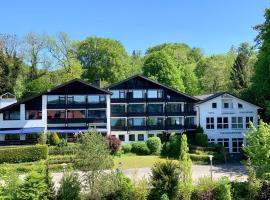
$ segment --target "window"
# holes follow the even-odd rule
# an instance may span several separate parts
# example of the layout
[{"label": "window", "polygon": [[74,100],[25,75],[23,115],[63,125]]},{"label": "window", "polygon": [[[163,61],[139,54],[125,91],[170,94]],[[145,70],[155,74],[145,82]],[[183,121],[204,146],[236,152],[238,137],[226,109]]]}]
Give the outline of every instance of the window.
[{"label": "window", "polygon": [[208,139],[208,143],[213,144],[215,144],[215,139]]},{"label": "window", "polygon": [[163,118],[161,117],[149,117],[148,120],[148,125],[150,126],[154,126],[163,125]]},{"label": "window", "polygon": [[88,110],[88,118],[106,118],[106,111],[104,110]]},{"label": "window", "polygon": [[141,113],[145,112],[145,105],[143,104],[129,104],[128,107],[128,112],[133,113]]},{"label": "window", "polygon": [[167,104],[166,109],[167,112],[181,112],[182,110],[182,104]]},{"label": "window", "polygon": [[232,141],[232,152],[235,153],[240,153],[241,150],[243,146],[243,138],[233,138]]},{"label": "window", "polygon": [[229,151],[229,139],[227,138],[222,138],[224,139],[219,139],[218,138],[217,143],[223,146],[228,153]]},{"label": "window", "polygon": [[5,140],[8,141],[20,140],[20,135],[18,134],[6,134],[5,136]]},{"label": "window", "polygon": [[195,120],[194,117],[186,117],[185,120],[185,125],[194,125],[195,124]]},{"label": "window", "polygon": [[68,119],[81,119],[86,117],[86,113],[85,115],[86,111],[84,110],[69,110],[68,109],[67,114]]},{"label": "window", "polygon": [[182,122],[183,118],[181,117],[168,117],[167,120],[168,125],[182,125]]},{"label": "window", "polygon": [[26,118],[25,116],[26,120],[41,119],[42,119],[42,111],[35,111],[31,110],[33,111],[26,111]]},{"label": "window", "polygon": [[36,140],[38,138],[38,134],[26,134],[26,140]]},{"label": "window", "polygon": [[144,93],[146,92],[143,90],[133,90],[133,98],[144,98],[145,97]]},{"label": "window", "polygon": [[3,119],[6,120],[20,120],[20,111],[16,111],[12,110],[14,111],[4,111],[3,115]]},{"label": "window", "polygon": [[242,129],[243,127],[243,118],[241,117],[232,117],[232,129]]},{"label": "window", "polygon": [[130,134],[129,137],[129,141],[135,141],[135,135],[134,134]]},{"label": "window", "polygon": [[206,120],[206,129],[214,129],[214,117],[207,117]]},{"label": "window", "polygon": [[250,128],[250,122],[253,123],[253,117],[246,117],[246,128]]},{"label": "window", "polygon": [[68,96],[67,99],[68,104],[85,104],[86,100],[86,96],[82,95],[78,95],[74,96]]},{"label": "window", "polygon": [[47,118],[50,119],[65,119],[65,111],[63,110],[48,110],[47,113]]},{"label": "window", "polygon": [[66,103],[65,96],[63,95],[60,96],[56,95],[48,95],[47,98],[47,103],[50,104],[64,104]]},{"label": "window", "polygon": [[114,99],[121,99],[125,98],[125,91],[123,90],[114,90],[110,91],[112,92],[111,98]]},{"label": "window", "polygon": [[88,97],[88,103],[92,104],[93,102],[93,104],[96,103],[105,103],[106,99],[106,96],[104,95],[91,95],[89,96]]},{"label": "window", "polygon": [[163,111],[163,104],[148,104],[148,112],[151,113],[162,113]]},{"label": "window", "polygon": [[215,103],[212,103],[212,108],[217,108],[217,103],[213,102]]},{"label": "window", "polygon": [[138,134],[138,141],[144,141],[144,134]]},{"label": "window", "polygon": [[111,113],[124,113],[125,111],[125,104],[112,104],[111,107]]},{"label": "window", "polygon": [[125,127],[126,126],[126,122],[125,118],[111,118],[111,126],[114,127]]},{"label": "window", "polygon": [[238,108],[241,109],[243,108],[243,105],[239,103],[238,104]]},{"label": "window", "polygon": [[145,126],[145,118],[132,118],[128,119],[128,125],[131,126]]},{"label": "window", "polygon": [[148,134],[148,138],[154,137],[154,134]]},{"label": "window", "polygon": [[161,90],[148,90],[147,93],[147,97],[150,98],[163,98],[163,91]]},{"label": "window", "polygon": [[218,117],[217,120],[217,128],[220,129],[228,129],[229,128],[228,123],[228,117]]},{"label": "window", "polygon": [[118,136],[120,141],[125,141],[125,135],[120,135]]},{"label": "window", "polygon": [[233,107],[233,103],[232,99],[222,99],[222,104],[224,109],[232,109]]}]

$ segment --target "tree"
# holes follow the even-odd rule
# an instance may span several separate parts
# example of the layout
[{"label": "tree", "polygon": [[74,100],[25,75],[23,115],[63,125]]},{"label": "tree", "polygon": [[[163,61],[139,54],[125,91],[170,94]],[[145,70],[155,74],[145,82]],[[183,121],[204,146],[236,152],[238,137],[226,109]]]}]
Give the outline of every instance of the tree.
[{"label": "tree", "polygon": [[186,134],[182,134],[181,139],[180,154],[179,158],[180,170],[180,193],[181,199],[185,200],[189,200],[191,198],[192,190],[192,174],[191,170],[192,162],[189,155],[189,151]]},{"label": "tree", "polygon": [[253,83],[251,89],[251,90],[253,94],[252,96],[254,101],[264,106],[266,110],[266,115],[269,120],[270,116],[270,100],[269,102],[270,92],[269,88],[270,86],[270,62],[269,58],[270,50],[270,26],[269,22],[270,18],[270,10],[269,8],[265,10],[265,22],[262,24],[255,27],[258,31],[258,35],[256,39],[257,45],[259,49],[256,63],[255,64],[255,72],[253,78]]},{"label": "tree", "polygon": [[99,134],[94,130],[93,130],[86,133],[82,134],[79,141],[80,143],[78,153],[78,158],[75,163],[76,168],[84,172],[82,183],[82,187],[87,191],[84,195],[89,199],[99,199],[110,194],[114,190],[115,186],[115,177],[114,173],[110,171],[104,172],[104,170],[110,169],[113,165],[113,161],[110,155],[110,152],[106,138]]},{"label": "tree", "polygon": [[249,165],[250,166],[255,170],[256,176],[256,177],[261,179],[265,176],[270,173],[270,125],[265,123],[261,122],[259,124],[258,128],[256,128],[252,125],[247,134],[246,133],[247,146],[244,147],[243,150],[247,156],[250,160]]},{"label": "tree", "polygon": [[183,82],[181,78],[180,72],[177,67],[176,64],[172,58],[164,51],[158,51],[148,55],[145,60],[143,68],[143,71],[146,76],[154,79],[162,83],[172,87],[181,91],[184,91],[185,89]]},{"label": "tree", "polygon": [[122,80],[130,75],[132,69],[130,69],[128,64],[129,62],[129,57],[127,53],[122,44],[118,41],[110,39],[94,37],[90,37],[85,40],[78,43],[77,46],[77,57],[81,64],[84,69],[86,69],[84,76],[86,78],[93,82],[97,79],[102,79],[106,84],[110,84]]},{"label": "tree", "polygon": [[178,191],[179,179],[179,170],[177,164],[172,161],[167,161],[165,162],[157,163],[152,167],[151,172],[151,182],[152,188],[150,192],[150,195],[151,199],[160,199],[163,194],[167,195],[169,199],[174,199],[176,196]]},{"label": "tree", "polygon": [[253,69],[255,60],[255,54],[252,47],[247,43],[241,43],[237,51],[237,56],[233,65],[232,69],[230,73],[230,78],[232,86],[232,91],[237,94],[239,94],[248,88],[251,84],[251,77],[253,73]]}]

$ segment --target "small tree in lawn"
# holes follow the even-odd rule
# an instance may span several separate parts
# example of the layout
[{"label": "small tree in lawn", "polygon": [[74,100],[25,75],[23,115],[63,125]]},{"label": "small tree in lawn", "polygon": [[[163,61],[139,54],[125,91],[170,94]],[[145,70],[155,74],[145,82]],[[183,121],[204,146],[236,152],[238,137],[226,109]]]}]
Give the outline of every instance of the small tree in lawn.
[{"label": "small tree in lawn", "polygon": [[182,134],[181,139],[180,154],[179,158],[180,170],[180,193],[181,199],[185,200],[189,200],[191,198],[192,190],[192,174],[191,170],[192,162],[189,155],[189,151],[186,134]]},{"label": "small tree in lawn", "polygon": [[111,149],[111,154],[116,154],[120,148],[121,146],[121,141],[113,135],[109,135],[108,137],[107,135],[107,140],[109,145],[110,151]]},{"label": "small tree in lawn", "polygon": [[100,199],[108,194],[114,190],[115,185],[113,181],[115,176],[109,171],[103,171],[109,169],[113,166],[113,161],[110,155],[110,152],[106,138],[99,134],[94,130],[90,131],[81,135],[79,142],[80,142],[78,153],[78,158],[76,162],[75,161],[75,166],[80,170],[84,172],[83,180],[82,185],[86,192],[84,193],[86,199]]}]

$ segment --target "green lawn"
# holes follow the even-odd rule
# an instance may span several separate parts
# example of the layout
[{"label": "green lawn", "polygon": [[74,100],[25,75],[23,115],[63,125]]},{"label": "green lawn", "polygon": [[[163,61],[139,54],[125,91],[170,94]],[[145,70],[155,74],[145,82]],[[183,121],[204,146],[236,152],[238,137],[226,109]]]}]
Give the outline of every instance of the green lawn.
[{"label": "green lawn", "polygon": [[114,158],[114,162],[115,166],[113,167],[117,168],[119,162],[122,162],[122,169],[137,168],[152,167],[154,163],[159,162],[163,162],[167,160],[166,158],[163,158],[159,156],[149,155],[145,156],[131,155],[122,155],[122,156]]}]

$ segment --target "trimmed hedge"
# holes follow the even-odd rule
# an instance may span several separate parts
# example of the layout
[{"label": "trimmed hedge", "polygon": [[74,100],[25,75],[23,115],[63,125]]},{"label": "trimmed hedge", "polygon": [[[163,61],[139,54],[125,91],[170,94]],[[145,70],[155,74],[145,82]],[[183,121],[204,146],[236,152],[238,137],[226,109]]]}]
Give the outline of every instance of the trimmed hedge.
[{"label": "trimmed hedge", "polygon": [[48,146],[46,145],[36,145],[34,146],[22,147],[8,148],[4,148],[0,149],[0,163],[14,163],[31,162],[40,160],[45,159],[47,159],[48,155]]},{"label": "trimmed hedge", "polygon": [[58,147],[60,146],[50,146],[49,149],[49,155],[61,155],[76,154],[78,150],[78,145],[76,144],[68,144],[68,146]]},{"label": "trimmed hedge", "polygon": [[159,154],[161,149],[161,141],[159,137],[150,137],[152,138],[148,138],[146,142],[147,146],[149,149],[151,154]]},{"label": "trimmed hedge", "polygon": [[150,153],[150,151],[145,142],[133,142],[132,144],[131,142],[132,149],[131,147],[131,152],[134,153],[135,153],[139,155],[149,155]]}]

